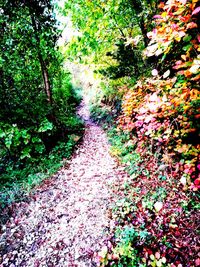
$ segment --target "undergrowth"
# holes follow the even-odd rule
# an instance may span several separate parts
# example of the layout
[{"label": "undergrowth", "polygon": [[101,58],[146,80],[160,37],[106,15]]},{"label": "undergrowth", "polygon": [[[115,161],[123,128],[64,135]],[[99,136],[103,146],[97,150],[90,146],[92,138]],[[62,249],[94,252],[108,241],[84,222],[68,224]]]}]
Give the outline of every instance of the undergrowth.
[{"label": "undergrowth", "polygon": [[0,196],[1,210],[14,202],[19,201],[26,197],[30,190],[37,186],[45,179],[49,177],[58,171],[61,167],[65,165],[67,159],[69,159],[77,142],[81,137],[80,135],[72,135],[67,142],[59,142],[52,150],[48,155],[35,159],[30,160],[25,166],[20,166],[11,162],[7,166],[5,171],[1,178],[3,182],[1,183],[0,188]]},{"label": "undergrowth", "polygon": [[[84,130],[84,123],[75,113],[77,105],[81,102],[81,94],[79,88],[73,88],[70,83],[69,76],[63,78],[63,87],[58,88],[55,83],[55,98],[54,103],[56,112],[55,113],[58,123],[56,128],[63,127],[60,129],[60,133],[54,132],[54,128],[51,123],[47,121],[42,125],[40,127],[37,134],[43,137],[45,133],[45,146],[42,142],[42,138],[33,137],[33,132],[26,130],[22,130],[16,126],[16,130],[13,131],[14,127],[11,129],[13,133],[2,132],[2,134],[7,134],[4,139],[10,142],[9,147],[10,153],[18,152],[19,157],[8,157],[6,153],[8,151],[0,150],[0,212],[13,203],[26,198],[32,189],[40,184],[45,179],[57,172],[61,167],[65,165],[67,160],[70,158],[77,143],[82,138]],[[23,141],[26,146],[24,150],[22,150]],[[23,155],[23,151],[27,152]]]},{"label": "undergrowth", "polygon": [[[98,255],[99,266],[131,267],[134,266],[157,266],[163,267],[168,266],[172,267],[179,266],[198,266],[199,258],[197,243],[199,234],[198,218],[199,218],[199,194],[186,189],[180,181],[181,171],[172,169],[162,163],[159,150],[153,152],[151,146],[147,146],[143,154],[137,152],[137,140],[130,133],[119,130],[111,113],[108,113],[105,120],[105,113],[100,111],[97,107],[98,120],[106,131],[111,145],[111,152],[126,169],[130,176],[121,184],[120,193],[118,187],[113,186],[113,192],[119,196],[118,201],[113,205],[111,218],[112,222],[110,228],[110,237],[107,242],[106,246],[102,248]],[[190,255],[189,259],[187,255]]]}]

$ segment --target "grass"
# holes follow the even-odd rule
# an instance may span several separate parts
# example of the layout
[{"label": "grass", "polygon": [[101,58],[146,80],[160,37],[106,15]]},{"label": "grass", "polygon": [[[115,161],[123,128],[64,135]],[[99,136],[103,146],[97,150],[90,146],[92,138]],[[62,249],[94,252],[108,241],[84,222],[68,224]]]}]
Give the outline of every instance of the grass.
[{"label": "grass", "polygon": [[59,142],[52,150],[48,155],[44,155],[36,159],[32,159],[23,166],[19,166],[18,164],[14,164],[10,162],[6,167],[6,171],[1,176],[0,195],[0,199],[1,209],[3,209],[7,206],[13,203],[21,200],[27,196],[34,187],[38,186],[41,182],[57,172],[61,167],[65,165],[68,159],[70,158],[77,143],[80,139],[82,135],[72,135],[67,142]]}]

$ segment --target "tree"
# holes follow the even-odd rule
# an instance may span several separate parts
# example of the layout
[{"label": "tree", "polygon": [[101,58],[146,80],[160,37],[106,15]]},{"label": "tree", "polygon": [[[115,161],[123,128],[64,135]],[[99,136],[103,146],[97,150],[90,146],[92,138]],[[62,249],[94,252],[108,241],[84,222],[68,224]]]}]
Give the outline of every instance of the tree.
[{"label": "tree", "polygon": [[[1,158],[7,158],[15,160],[29,158],[42,153],[52,147],[57,141],[67,130],[64,120],[67,121],[68,116],[72,116],[73,109],[70,108],[64,119],[62,112],[62,106],[58,106],[61,102],[57,96],[59,91],[63,90],[63,83],[66,79],[65,77],[58,87],[57,79],[64,75],[61,67],[62,57],[56,47],[56,42],[59,36],[59,34],[53,12],[53,6],[50,1],[23,0],[15,1],[7,0],[1,3],[0,10],[1,14],[0,21],[1,35],[0,44],[2,53],[0,59],[0,72],[1,76],[0,99],[0,138],[1,142],[0,155]],[[68,81],[64,92],[70,97],[72,93]],[[70,105],[65,97],[66,102],[62,105]],[[72,96],[72,104],[74,104],[74,100]]]},{"label": "tree", "polygon": [[[109,65],[107,62],[112,61],[106,55],[115,59],[115,71],[116,77],[122,77],[128,75],[134,75],[136,76],[143,71],[145,62],[143,60],[140,52],[147,44],[147,32],[149,29],[148,19],[151,14],[155,12],[156,8],[156,1],[138,1],[111,0],[107,1],[99,0],[91,1],[67,1],[65,4],[64,14],[71,16],[75,28],[82,34],[73,40],[75,41],[69,44],[68,52],[73,57],[79,58],[88,55],[93,56],[93,61],[102,64],[105,69]],[[133,60],[136,64],[130,61],[130,55]],[[110,73],[110,69],[108,67],[108,72]],[[111,73],[113,69],[111,68]]]}]

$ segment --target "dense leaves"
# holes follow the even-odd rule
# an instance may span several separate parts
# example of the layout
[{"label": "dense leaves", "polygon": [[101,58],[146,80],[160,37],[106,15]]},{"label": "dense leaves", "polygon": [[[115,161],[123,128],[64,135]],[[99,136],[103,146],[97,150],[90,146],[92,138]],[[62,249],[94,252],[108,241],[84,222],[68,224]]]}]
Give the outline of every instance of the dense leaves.
[{"label": "dense leaves", "polygon": [[[129,174],[122,186],[120,181],[113,189],[117,200],[110,213],[110,238],[97,256],[100,266],[152,266],[165,267],[199,266],[200,258],[198,247],[199,216],[198,191],[200,187],[199,141],[200,119],[199,75],[200,61],[199,52],[200,48],[199,21],[200,6],[197,0],[141,1],[70,0],[66,1],[63,13],[71,19],[77,33],[67,45],[65,53],[69,59],[93,64],[96,76],[101,80],[92,95],[97,98],[92,100],[92,114],[97,121],[106,121],[112,145],[111,152],[126,167]],[[61,69],[62,57],[55,47],[59,34],[56,28],[51,1],[6,1],[0,9],[2,38],[0,42],[3,52],[0,59],[1,86],[0,91],[1,118],[0,129],[0,144],[1,170],[4,174],[1,179],[4,183],[13,181],[25,175],[31,186],[42,177],[44,169],[48,175],[60,166],[61,159],[69,156],[75,143],[80,137],[76,135],[80,124],[74,114],[78,99],[74,96],[69,74]],[[88,91],[94,89],[91,80],[88,84]],[[35,172],[29,172],[33,163]],[[59,161],[58,167],[52,164]]]},{"label": "dense leaves", "polygon": [[161,69],[158,64],[159,71],[153,69],[152,74],[156,77],[139,81],[135,87],[125,94],[123,101],[123,114],[120,119],[121,127],[136,134],[139,141],[138,150],[141,154],[145,145],[150,144],[153,150],[159,148],[163,160],[169,167],[173,168],[173,159],[178,157],[181,161],[177,163],[175,169],[179,169],[183,172],[182,181],[186,180],[185,184],[190,185],[194,190],[199,188],[199,180],[198,176],[199,168],[198,161],[199,143],[198,141],[200,128],[199,115],[200,108],[199,87],[199,69],[200,67],[198,54],[199,50],[199,44],[197,28],[197,18],[192,14],[196,6],[196,2],[179,3],[179,1],[172,1],[159,5],[163,12],[159,15],[154,16],[156,23],[156,28],[148,34],[151,40],[147,48],[144,52],[149,57],[163,55],[159,62]]},{"label": "dense leaves", "polygon": [[[197,0],[173,0],[171,1],[100,1],[86,1],[87,8],[79,3],[79,12],[89,18],[80,25],[77,12],[73,11],[73,20],[80,33],[78,38],[80,46],[75,47],[80,58],[84,55],[82,48],[90,48],[84,52],[91,55],[89,62],[95,63],[95,73],[100,68],[100,73],[105,76],[101,85],[101,93],[97,90],[96,104],[92,98],[92,114],[97,121],[106,122],[105,129],[110,128],[111,141],[113,145],[111,152],[120,161],[126,165],[131,177],[125,182],[122,192],[117,187],[114,192],[121,195],[119,202],[114,205],[112,212],[111,238],[99,254],[99,266],[199,266],[199,256],[197,247],[198,237],[198,190],[200,186],[199,141],[200,122],[199,73],[200,64],[199,51],[199,5]],[[95,46],[91,46],[90,42],[95,39]],[[113,122],[117,127],[113,131]],[[113,25],[119,25],[115,30]],[[94,16],[100,14],[99,18]]]},{"label": "dense leaves", "polygon": [[152,16],[155,12],[157,7],[156,4],[157,1],[126,1],[122,0],[112,1],[97,0],[93,1],[66,1],[65,4],[64,14],[70,15],[74,26],[78,30],[79,34],[76,38],[74,35],[73,39],[68,46],[68,54],[73,59],[77,59],[81,62],[85,61],[89,62],[93,61],[99,64],[100,73],[112,78],[117,78],[131,75],[140,76],[143,72],[145,63],[137,46],[138,45],[140,49],[145,47],[147,44],[147,40],[146,35],[148,28],[151,28],[148,22],[148,18]]},{"label": "dense leaves", "polygon": [[[57,41],[60,35],[55,18],[54,12],[54,8],[51,1],[13,1],[7,0],[0,3],[0,23],[1,33],[0,44],[2,52],[0,56],[0,74],[1,78],[0,95],[0,156],[1,184],[16,182],[19,178],[26,179],[30,173],[34,175],[34,165],[37,169],[39,163],[46,159],[47,165],[49,160],[47,158],[52,149],[58,146],[66,152],[66,158],[71,153],[72,149],[70,143],[72,144],[70,135],[78,132],[81,126],[80,122],[75,115],[75,108],[79,101],[77,98],[70,82],[70,74],[63,67],[63,58],[57,47]],[[60,161],[62,159],[59,154],[56,160]],[[66,142],[66,147],[62,144],[59,142]],[[69,148],[69,153],[65,151]],[[33,168],[29,168],[32,163]]]}]

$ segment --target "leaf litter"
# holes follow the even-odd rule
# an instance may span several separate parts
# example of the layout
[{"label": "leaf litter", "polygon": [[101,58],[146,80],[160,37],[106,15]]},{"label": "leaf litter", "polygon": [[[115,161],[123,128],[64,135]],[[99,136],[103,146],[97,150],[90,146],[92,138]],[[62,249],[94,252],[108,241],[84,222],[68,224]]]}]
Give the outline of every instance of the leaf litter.
[{"label": "leaf litter", "polygon": [[67,167],[63,167],[59,172],[52,177],[46,180],[31,193],[27,201],[12,204],[5,212],[9,212],[9,218],[5,224],[1,225],[0,238],[0,266],[3,267],[25,266],[29,267],[46,266],[75,266],[88,267],[97,265],[96,260],[96,253],[103,247],[107,235],[107,231],[110,221],[107,209],[111,203],[115,202],[115,196],[112,194],[110,185],[121,183],[127,177],[127,173],[121,170],[114,158],[109,154],[109,146],[106,135],[101,128],[90,121],[87,107],[83,103],[78,112],[81,117],[86,121],[86,128],[82,143],[79,146],[72,157],[67,163]]}]

